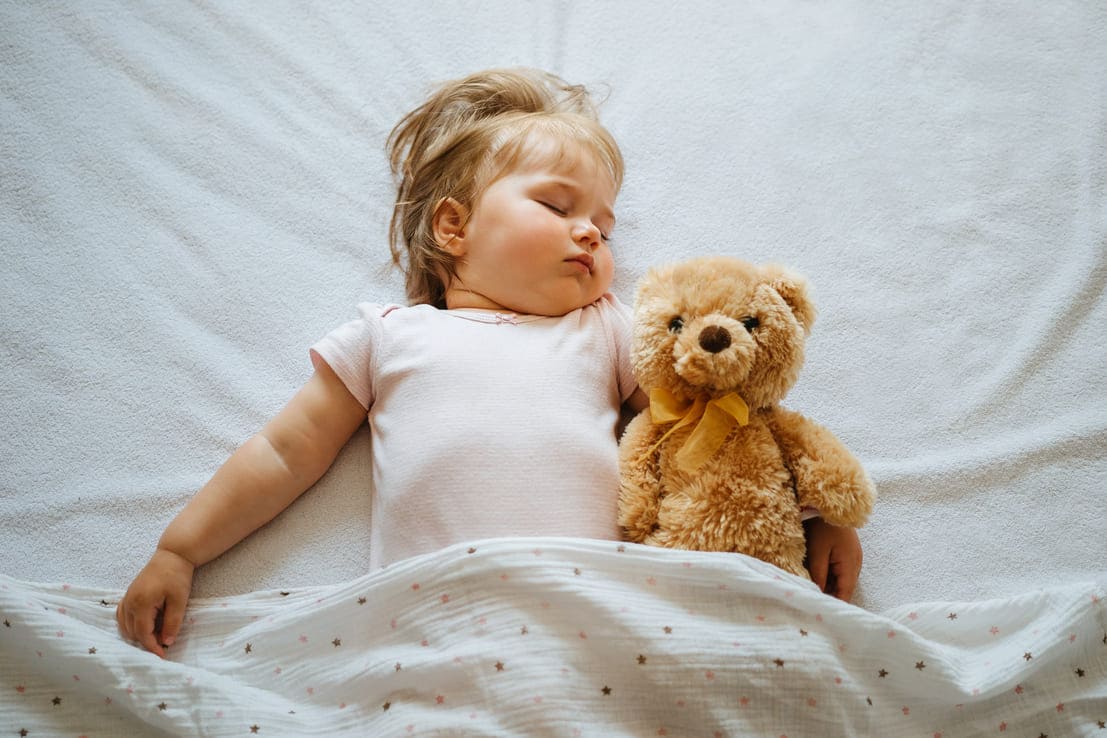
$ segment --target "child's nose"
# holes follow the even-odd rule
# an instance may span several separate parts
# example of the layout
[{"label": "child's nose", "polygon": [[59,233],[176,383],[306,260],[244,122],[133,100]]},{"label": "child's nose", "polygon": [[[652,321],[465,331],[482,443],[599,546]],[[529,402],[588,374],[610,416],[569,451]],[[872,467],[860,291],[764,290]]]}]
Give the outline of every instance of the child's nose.
[{"label": "child's nose", "polygon": [[601,235],[599,230],[594,224],[588,223],[581,223],[575,226],[574,239],[577,243],[591,250],[597,248],[601,240]]}]

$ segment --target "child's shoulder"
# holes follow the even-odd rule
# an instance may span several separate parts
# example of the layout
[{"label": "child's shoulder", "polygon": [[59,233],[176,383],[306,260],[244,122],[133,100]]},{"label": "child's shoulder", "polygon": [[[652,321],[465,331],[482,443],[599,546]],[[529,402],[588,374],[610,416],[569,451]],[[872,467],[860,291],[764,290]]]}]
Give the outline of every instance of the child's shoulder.
[{"label": "child's shoulder", "polygon": [[365,301],[357,304],[356,308],[358,315],[361,319],[374,320],[380,319],[397,310],[405,310],[404,306],[394,303],[381,303]]},{"label": "child's shoulder", "polygon": [[425,304],[411,305],[403,305],[396,303],[382,303],[365,301],[357,304],[356,308],[359,319],[368,322],[393,324],[433,320],[441,316],[442,311],[430,305]]},{"label": "child's shoulder", "polygon": [[601,316],[613,318],[621,322],[630,322],[632,315],[632,308],[623,302],[614,293],[605,293],[598,300],[587,307],[598,311]]}]

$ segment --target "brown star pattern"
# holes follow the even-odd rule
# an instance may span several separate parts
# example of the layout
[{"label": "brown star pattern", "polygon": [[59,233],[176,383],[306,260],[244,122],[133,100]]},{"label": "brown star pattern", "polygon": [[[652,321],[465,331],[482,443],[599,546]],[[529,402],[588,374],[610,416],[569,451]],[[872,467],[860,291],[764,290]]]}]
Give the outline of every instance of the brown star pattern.
[{"label": "brown star pattern", "polygon": [[[1083,680],[1086,676],[1086,670],[1081,667],[1072,667],[1070,662],[1071,673]],[[1089,716],[1088,726],[1093,721],[1099,730],[1107,729],[1107,724],[1104,720],[1092,721]],[[613,689],[606,683],[600,690],[604,697],[613,695]],[[922,660],[914,662],[914,668],[921,673],[928,665]],[[785,667],[785,660],[776,657],[771,663],[781,670]],[[501,659],[494,663],[495,672],[504,672],[506,667]],[[648,661],[646,654],[638,654],[636,660],[638,665],[646,665]],[[891,675],[886,668],[881,668],[878,673],[879,678],[884,679]],[[944,618],[952,622],[958,619],[957,612],[950,612]],[[1032,652],[1026,651],[1022,656],[1027,663],[1034,659]],[[802,628],[797,628],[799,635],[804,638],[809,637],[809,630]],[[388,712],[393,705],[389,700],[381,705],[382,711]],[[61,706],[63,701],[60,696],[55,696],[52,701],[53,706]],[[158,711],[167,711],[168,705],[163,701],[156,705]],[[673,627],[665,624],[662,631],[669,636],[673,633]],[[244,650],[246,654],[253,654],[252,643],[245,643]],[[341,638],[335,637],[331,643],[336,649],[342,645]],[[365,605],[368,599],[364,596],[355,598],[358,605]],[[251,734],[258,734],[261,727],[255,724],[249,728]],[[89,647],[87,651],[89,655],[97,655],[97,647]],[[521,636],[529,633],[527,625],[522,625],[520,629]],[[6,628],[13,628],[12,623],[7,618],[2,622]],[[583,571],[578,567],[573,569],[574,575],[579,577]],[[866,696],[866,702],[870,707],[875,706],[870,696]],[[401,663],[395,662],[395,671],[399,672],[402,668]],[[437,696],[437,702],[442,705],[446,699],[442,696]],[[17,735],[24,736],[29,735],[24,728]],[[1063,711],[1063,706],[1060,702],[1056,708],[1057,712]],[[1049,738],[1048,734],[1041,733],[1038,738]],[[1107,646],[1107,632],[1102,640]],[[108,602],[101,600],[100,605],[108,606]],[[1021,686],[1014,691],[1021,695]],[[468,553],[473,553],[477,550],[471,547]],[[898,668],[906,664],[896,663]],[[283,597],[289,592],[280,592]],[[1070,640],[1076,639],[1074,635]]]}]

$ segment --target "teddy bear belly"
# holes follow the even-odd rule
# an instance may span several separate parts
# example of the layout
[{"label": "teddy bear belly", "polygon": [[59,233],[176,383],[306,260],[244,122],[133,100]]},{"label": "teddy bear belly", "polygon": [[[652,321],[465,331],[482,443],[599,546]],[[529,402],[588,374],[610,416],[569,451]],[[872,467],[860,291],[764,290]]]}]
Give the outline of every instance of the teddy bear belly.
[{"label": "teddy bear belly", "polygon": [[807,576],[803,563],[805,555],[805,539],[791,476],[770,431],[764,427],[746,427],[736,431],[716,454],[695,472],[687,473],[678,468],[672,456],[682,441],[673,435],[675,443],[665,443],[659,457],[660,485],[657,527],[644,542],[675,548],[744,553],[769,562],[799,576]]}]

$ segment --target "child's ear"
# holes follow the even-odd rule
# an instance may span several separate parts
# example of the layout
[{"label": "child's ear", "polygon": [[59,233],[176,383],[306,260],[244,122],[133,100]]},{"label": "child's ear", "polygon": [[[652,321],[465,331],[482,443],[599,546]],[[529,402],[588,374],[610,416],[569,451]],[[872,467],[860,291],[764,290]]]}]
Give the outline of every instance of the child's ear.
[{"label": "child's ear", "polygon": [[434,238],[439,247],[456,257],[463,256],[465,252],[464,231],[469,215],[469,209],[451,196],[439,201],[432,221]]}]

